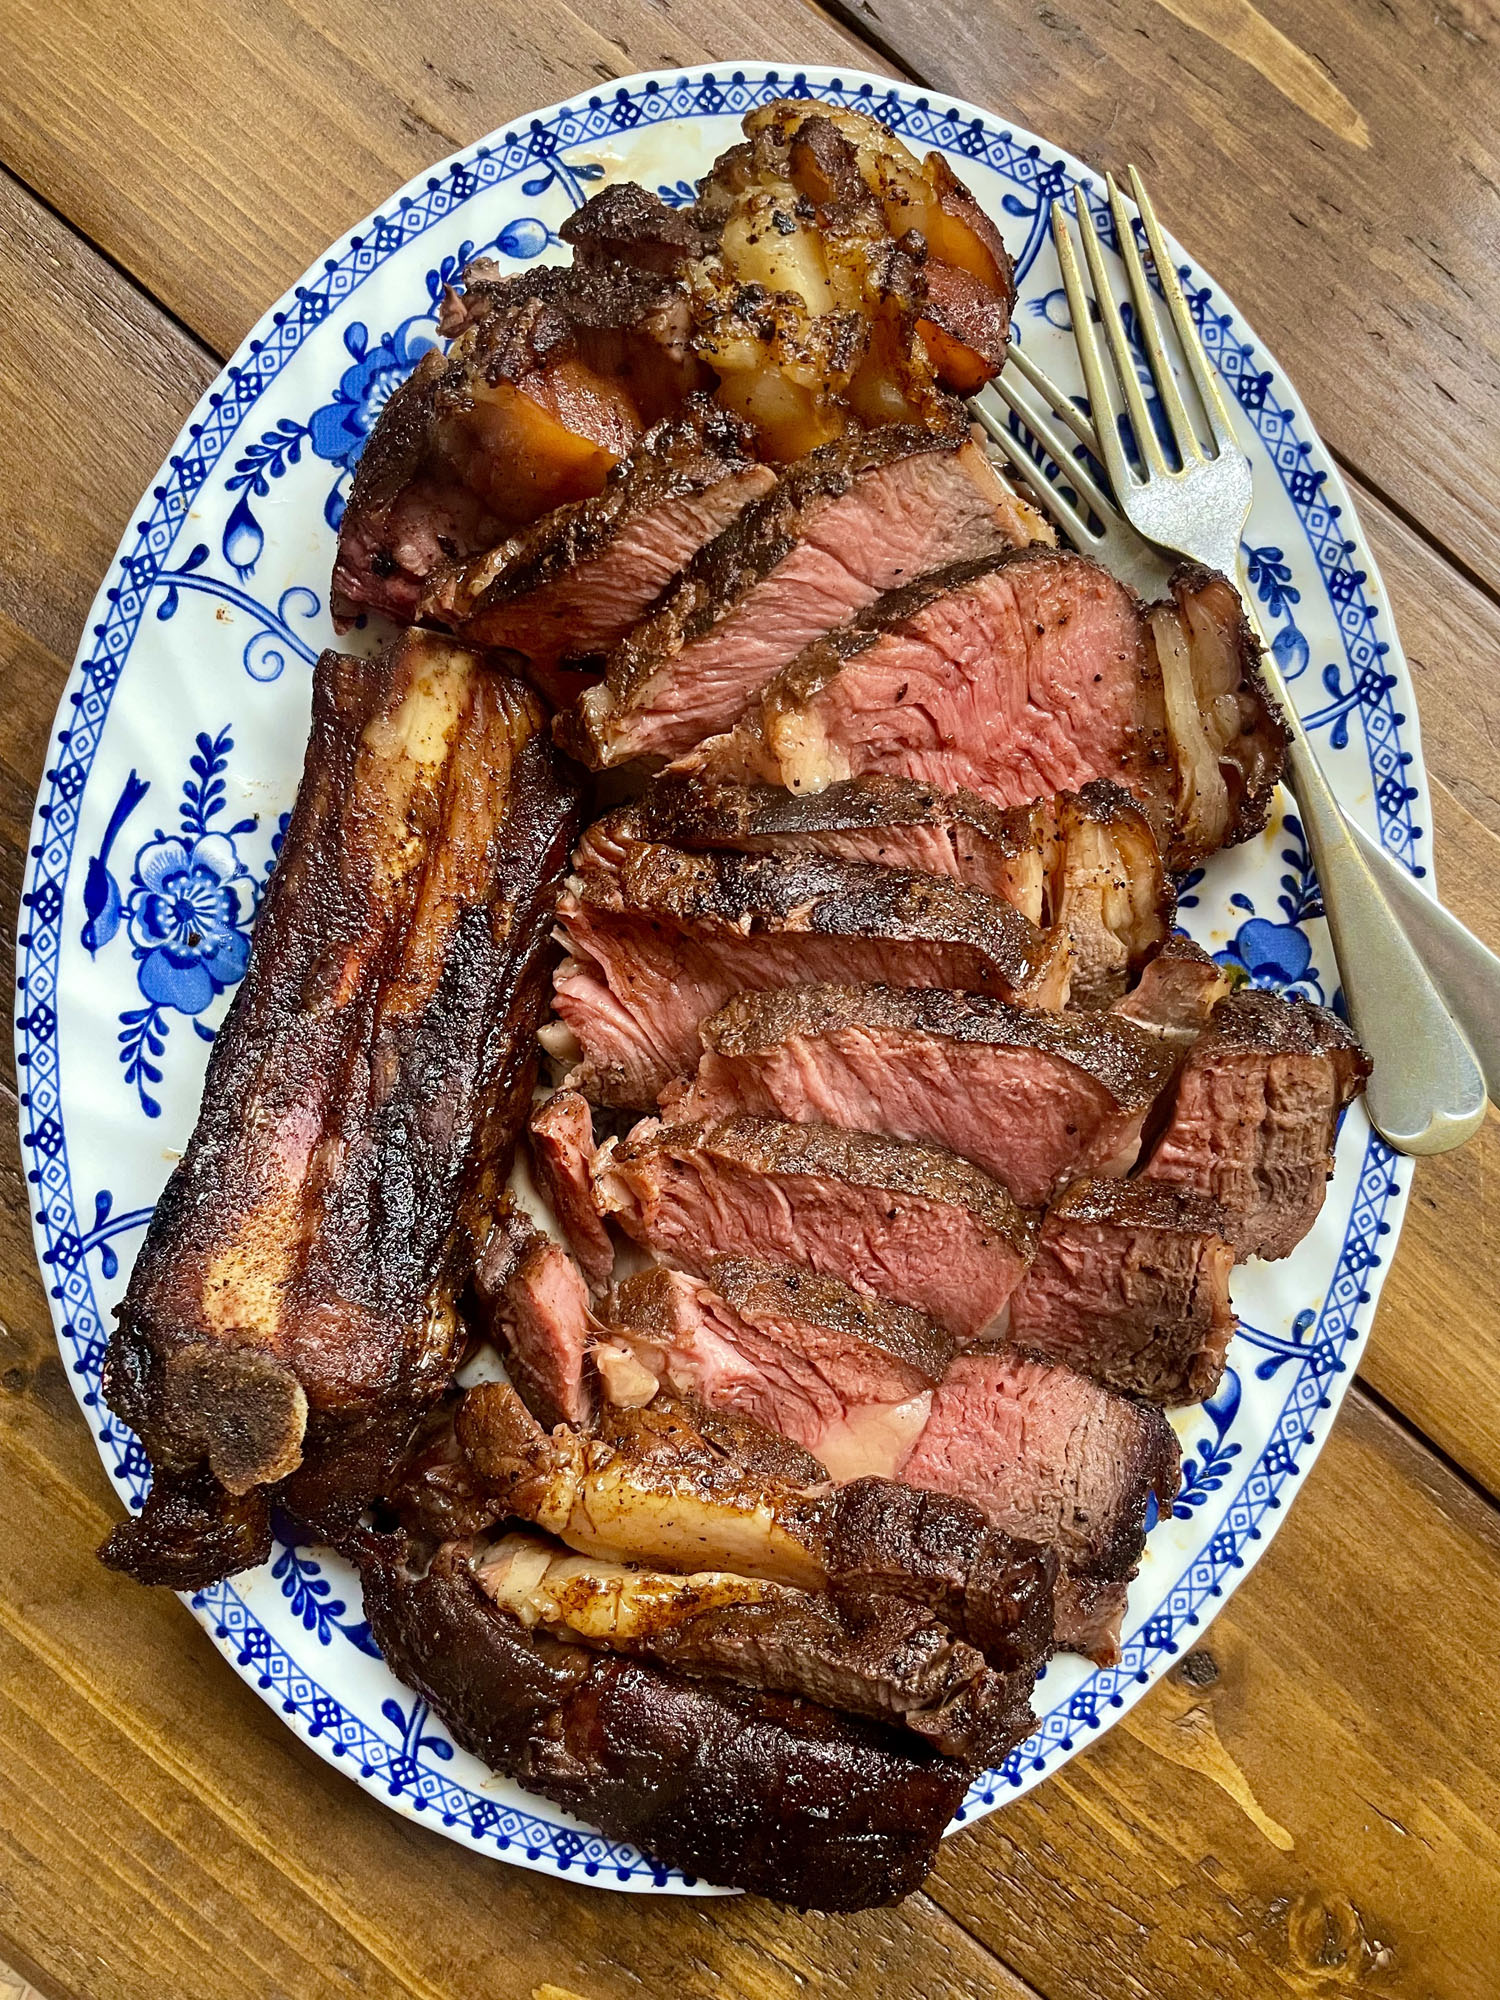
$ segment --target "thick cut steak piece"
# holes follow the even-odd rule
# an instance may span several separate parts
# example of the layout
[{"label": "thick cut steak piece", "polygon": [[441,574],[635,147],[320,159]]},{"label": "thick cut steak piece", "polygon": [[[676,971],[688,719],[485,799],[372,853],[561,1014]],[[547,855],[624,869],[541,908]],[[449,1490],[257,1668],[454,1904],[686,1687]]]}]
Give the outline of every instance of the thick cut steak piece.
[{"label": "thick cut steak piece", "polygon": [[[1005,1532],[1053,1548],[1077,1586],[1058,1598],[1072,1617],[1092,1612],[1095,1658],[1115,1658],[1126,1583],[1134,1573],[1144,1547],[1148,1502],[1169,1508],[1180,1482],[1180,1451],[1162,1410],[1112,1393],[1066,1367],[999,1350],[959,1355],[937,1391],[930,1421],[901,1475],[908,1483],[961,1496],[978,1505],[992,1523]],[[1080,1639],[1066,1618],[1059,1625],[1059,1642],[1074,1646]]]},{"label": "thick cut steak piece", "polygon": [[990,555],[1029,539],[1029,529],[966,427],[939,433],[917,425],[893,424],[820,447],[784,472],[774,492],[745,509],[730,527],[703,548],[653,611],[608,657],[603,685],[584,693],[573,716],[559,719],[559,740],[594,769],[642,757],[665,758],[690,750],[709,733],[731,728],[766,683],[807,645],[895,586],[946,563]]},{"label": "thick cut steak piece", "polygon": [[928,1608],[888,1596],[855,1601],[713,1569],[688,1574],[639,1568],[570,1553],[537,1533],[513,1531],[477,1551],[472,1568],[486,1596],[529,1628],[600,1651],[655,1661],[673,1672],[816,1701],[832,1709],[905,1728],[935,1750],[981,1767],[1002,1758],[1033,1726],[1027,1677],[996,1673],[977,1649],[952,1635]]},{"label": "thick cut steak piece", "polygon": [[741,723],[682,759],[682,768],[778,783],[809,794],[864,773],[902,776],[950,790],[963,786],[1004,808],[1106,779],[1126,787],[1148,812],[1169,866],[1177,871],[1262,827],[1281,761],[1283,739],[1259,688],[1255,648],[1233,587],[1205,571],[1179,571],[1170,602],[1150,609],[1099,565],[1070,551],[1034,546],[933,571],[892,592],[812,643],[767,685]]},{"label": "thick cut steak piece", "polygon": [[536,1228],[524,1215],[514,1210],[501,1217],[474,1270],[474,1290],[496,1345],[505,1357],[509,1373],[533,1413],[545,1424],[588,1422],[594,1397],[585,1370],[586,1351],[597,1329],[580,1269],[564,1247]]},{"label": "thick cut steak piece", "polygon": [[1371,1064],[1349,1029],[1333,1013],[1300,999],[1245,987],[1220,1002],[1183,1063],[1167,1122],[1140,1174],[1144,1180],[1196,1190],[1223,1206],[1225,1231],[1238,1257],[1284,1258],[1303,1240],[1320,1213],[1333,1167],[1333,1147],[1340,1113],[1363,1088]]},{"label": "thick cut steak piece", "polygon": [[554,1002],[564,1033],[546,1032],[549,1049],[579,1058],[567,1082],[605,1104],[644,1107],[698,1059],[698,1024],[736,993],[828,979],[869,978],[995,994],[1057,1008],[1066,999],[1070,947],[1064,933],[1041,931],[1011,905],[955,882],[817,854],[693,853],[629,838],[629,814],[593,826],[578,854],[575,874],[559,906],[559,936],[569,955],[556,971]]},{"label": "thick cut steak piece", "polygon": [[704,1276],[718,1255],[800,1264],[848,1282],[859,1290],[928,1313],[963,1341],[983,1335],[1002,1313],[1034,1249],[1035,1222],[997,1181],[951,1153],[874,1134],[740,1116],[711,1125],[664,1126],[646,1121],[595,1170],[600,1202],[635,1241],[671,1262]]},{"label": "thick cut steak piece", "polygon": [[722,849],[758,854],[817,853],[846,857],[956,880],[1007,901],[1035,923],[1066,928],[1073,941],[1072,1003],[1093,1006],[1111,1002],[1169,936],[1174,899],[1149,822],[1126,790],[1107,781],[1003,811],[967,791],[948,794],[909,779],[880,774],[838,782],[815,794],[797,794],[782,787],[670,772],[660,775],[620,824],[636,839],[691,849]]},{"label": "thick cut steak piece", "polygon": [[476,556],[552,508],[598,494],[611,467],[654,425],[709,379],[688,348],[691,315],[686,287],[670,278],[618,266],[582,269],[548,266],[506,278],[483,259],[463,273],[463,291],[445,293],[438,330],[453,341],[445,356],[432,349],[382,411],[359,462],[341,529],[329,603],[340,630],[366,609],[411,621],[428,580],[440,568]]},{"label": "thick cut steak piece", "polygon": [[906,1730],[842,1715],[804,1699],[687,1677],[656,1664],[598,1652],[533,1631],[487,1596],[471,1565],[470,1545],[445,1545],[424,1575],[408,1567],[400,1538],[372,1539],[360,1558],[366,1610],[382,1653],[398,1675],[428,1700],[462,1745],[491,1766],[582,1819],[696,1875],[806,1908],[850,1910],[898,1900],[919,1886],[969,1781],[971,1766],[928,1749]]},{"label": "thick cut steak piece", "polygon": [[106,1559],[144,1578],[188,1588],[224,1572],[223,1538],[204,1517],[198,1547],[179,1506],[168,1522],[173,1480],[188,1476],[200,1501],[215,1484],[242,1529],[250,1509],[266,1522],[271,1490],[297,1516],[335,1535],[376,1495],[420,1413],[445,1387],[464,1341],[456,1301],[502,1202],[515,1136],[529,1106],[555,890],[576,830],[577,791],[553,753],[537,697],[472,653],[431,635],[411,633],[372,661],[325,653],[314,672],[312,729],[296,804],[255,930],[247,971],[212,1051],[197,1127],[158,1204],[132,1276],[105,1369],[109,1404],[142,1438],[157,1475],[145,1513],[112,1536]]},{"label": "thick cut steak piece", "polygon": [[743,1113],[878,1132],[939,1144],[985,1168],[1023,1205],[1040,1205],[1079,1173],[1124,1172],[1134,1161],[1145,1116],[1174,1074],[1175,1060],[1146,1030],[1106,1013],[1056,1013],[944,989],[828,985],[741,994],[699,1027],[703,1052],[695,1074],[662,1092],[662,1114],[673,1121],[709,1120]]},{"label": "thick cut steak piece", "polygon": [[682,412],[655,426],[609,474],[601,493],[559,508],[480,558],[441,573],[428,584],[420,610],[425,621],[458,627],[467,643],[513,649],[525,655],[534,670],[592,661],[622,640],[656,597],[699,550],[777,483],[774,471],[750,458],[746,428],[704,398],[695,395]]},{"label": "thick cut steak piece", "polygon": [[1184,1053],[1207,1027],[1215,1006],[1231,991],[1227,974],[1201,947],[1181,933],[1174,933],[1144,968],[1136,985],[1112,1005],[1114,1014],[1139,1025],[1178,1055]]},{"label": "thick cut steak piece", "polygon": [[1043,1358],[1061,1362],[1109,1387],[1167,1405],[1201,1402],[1217,1389],[1236,1322],[1228,1291],[1234,1251],[1223,1235],[1228,1221],[1215,1203],[1198,1194],[1161,1183],[1097,1179],[1077,1181],[1043,1218],[1036,1257],[1011,1301],[1010,1338],[1015,1345]]},{"label": "thick cut steak piece", "polygon": [[804,1268],[721,1258],[710,1263],[705,1280],[665,1267],[638,1274],[614,1290],[604,1317],[656,1380],[715,1409],[745,1414],[806,1447],[838,1479],[897,1475],[930,1412],[931,1393],[953,1353],[953,1338],[924,1314],[855,1292],[839,1280]]}]

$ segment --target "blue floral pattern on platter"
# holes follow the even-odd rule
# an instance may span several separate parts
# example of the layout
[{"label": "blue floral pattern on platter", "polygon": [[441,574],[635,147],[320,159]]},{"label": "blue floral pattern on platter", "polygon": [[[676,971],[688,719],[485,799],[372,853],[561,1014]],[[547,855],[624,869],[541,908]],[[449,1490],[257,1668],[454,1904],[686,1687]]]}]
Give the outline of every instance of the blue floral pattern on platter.
[{"label": "blue floral pattern on platter", "polygon": [[[679,202],[748,107],[785,92],[876,110],[916,145],[942,148],[1002,223],[1020,273],[1024,338],[1061,343],[1046,208],[1080,177],[1107,228],[1100,187],[1077,163],[975,109],[853,74],[744,67],[626,81],[501,132],[421,177],[340,243],[264,320],[200,405],[143,505],[100,594],[61,708],[34,824],[18,965],[17,1046],[38,1246],[64,1355],[105,1462],[125,1500],[138,1506],[149,1472],[139,1445],[99,1400],[105,1328],[152,1200],[189,1128],[213,1027],[244,965],[246,941],[285,822],[306,727],[307,668],[328,638],[326,573],[353,466],[383,403],[433,344],[442,289],[475,254],[518,265],[556,252],[560,222],[610,170],[635,176]],[[1287,1264],[1236,1274],[1243,1324],[1219,1395],[1179,1418],[1186,1480],[1168,1519],[1152,1532],[1117,1668],[1055,1660],[1037,1688],[1038,1731],[996,1772],[977,1780],[958,1818],[972,1817],[1032,1783],[1125,1709],[1186,1645],[1260,1551],[1324,1437],[1366,1331],[1408,1180],[1356,1111],[1346,1121],[1328,1207],[1313,1238]],[[1252,584],[1309,724],[1323,731],[1337,785],[1406,865],[1425,873],[1421,770],[1405,711],[1410,695],[1375,573],[1338,479],[1288,385],[1205,274],[1182,264],[1195,312],[1240,413],[1259,474],[1248,554]],[[495,1855],[619,1887],[705,1890],[626,1846],[603,1839],[485,1773],[375,1657],[348,1565],[283,1538],[266,1568],[195,1594],[192,1605],[226,1655],[306,1739],[392,1805]],[[1287,814],[1258,846],[1235,851],[1183,886],[1184,922],[1239,978],[1336,999],[1330,950],[1299,825]]]}]

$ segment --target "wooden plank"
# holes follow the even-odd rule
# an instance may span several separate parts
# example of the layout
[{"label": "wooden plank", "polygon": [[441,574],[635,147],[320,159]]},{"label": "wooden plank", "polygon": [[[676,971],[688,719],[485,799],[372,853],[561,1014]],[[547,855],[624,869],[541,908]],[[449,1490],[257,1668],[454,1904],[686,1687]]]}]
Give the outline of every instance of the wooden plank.
[{"label": "wooden plank", "polygon": [[[1068,0],[1037,9],[1019,0],[837,0],[837,12],[934,87],[983,101],[1102,166],[1134,159],[1150,173],[1166,219],[1229,290],[1290,370],[1330,443],[1496,587],[1500,587],[1500,487],[1474,474],[1500,408],[1500,215],[1494,133],[1500,112],[1500,31],[1493,8],[1392,0],[1377,7],[1328,9],[1315,0],[1123,0],[1108,9]],[[339,231],[433,159],[530,108],[633,70],[745,55],[748,43],[787,61],[873,62],[831,19],[791,0],[770,0],[752,30],[728,0],[621,0],[598,27],[561,4],[406,6],[398,24],[378,0],[271,1],[229,14],[208,0],[130,0],[104,9],[88,0],[11,0],[0,16],[0,157],[222,353]]]},{"label": "wooden plank", "polygon": [[[647,0],[616,0],[596,26],[559,0],[501,7],[479,0],[392,11],[379,0],[274,0],[231,12],[209,0],[128,0],[102,8],[90,0],[10,0],[0,12],[0,158],[221,353],[228,353],[251,325],[334,238],[425,166],[517,115],[639,69],[674,68],[745,52],[746,19],[728,0],[659,7]],[[753,35],[789,63],[857,61],[857,46],[841,28],[798,0],[766,0]]]},{"label": "wooden plank", "polygon": [[946,1849],[929,1887],[935,1899],[1055,2000],[1115,2000],[1122,1995],[1258,2000],[1356,1990],[1457,2000],[1492,2000],[1500,1970],[1500,1688],[1493,1673],[1500,1539],[1497,1516],[1355,1391],[1274,1546],[1210,1630],[1139,1709],[1049,1783]]}]

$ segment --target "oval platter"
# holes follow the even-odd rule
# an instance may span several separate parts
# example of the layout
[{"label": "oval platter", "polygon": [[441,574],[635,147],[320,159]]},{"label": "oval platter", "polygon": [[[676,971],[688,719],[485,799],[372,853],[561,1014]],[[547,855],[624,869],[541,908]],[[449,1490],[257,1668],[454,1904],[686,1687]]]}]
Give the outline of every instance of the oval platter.
[{"label": "oval platter", "polygon": [[[1002,229],[1018,268],[1017,336],[1056,377],[1081,389],[1047,225],[1048,203],[1081,181],[1107,234],[1100,178],[999,116],[872,75],[747,63],[633,77],[523,119],[420,176],[349,234],[262,320],[195,411],[129,528],[95,603],[59,712],[36,810],[20,928],[17,1015],[23,1146],[39,1256],[69,1376],[122,1501],[138,1508],[149,1476],[144,1454],[99,1398],[104,1342],[152,1205],[192,1128],[209,1046],[246,962],[250,929],[295,791],[308,719],[311,662],[334,638],[326,603],[335,532],[361,448],[385,399],[432,344],[441,288],[480,253],[513,271],[564,255],[556,230],[570,210],[611,179],[632,178],[680,203],[753,106],[785,94],[873,111],[917,150],[941,149]],[[1362,1347],[1404,1210],[1409,1176],[1354,1107],[1345,1119],[1324,1214],[1292,1258],[1235,1273],[1241,1331],[1213,1402],[1177,1414],[1185,1481],[1170,1518],[1155,1525],[1131,1597],[1122,1662],[1104,1671],[1070,1656],[1053,1661],[1038,1685],[1036,1735],[972,1787],[955,1826],[1034,1786],[1119,1717],[1197,1636],[1267,1544],[1327,1434]],[[1430,885],[1428,810],[1411,689],[1380,580],[1337,471],[1275,361],[1204,272],[1179,260],[1209,350],[1229,387],[1257,492],[1246,541],[1257,608],[1343,802]],[[383,1666],[362,1617],[357,1577],[335,1554],[282,1537],[265,1567],[192,1595],[190,1606],[224,1656],[313,1748],[390,1806],[497,1858],[621,1889],[716,1893],[490,1775]],[[1236,975],[1333,1004],[1338,980],[1301,830],[1285,802],[1261,840],[1219,856],[1184,885],[1181,922]]]}]

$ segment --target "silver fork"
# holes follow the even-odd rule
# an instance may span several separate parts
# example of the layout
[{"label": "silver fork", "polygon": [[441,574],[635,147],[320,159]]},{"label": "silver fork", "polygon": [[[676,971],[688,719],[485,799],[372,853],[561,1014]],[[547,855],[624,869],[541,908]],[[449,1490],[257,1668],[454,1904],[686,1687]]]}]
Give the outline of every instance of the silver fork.
[{"label": "silver fork", "polygon": [[[995,385],[1104,528],[1100,535],[1063,497],[983,403],[971,406],[1012,465],[1077,545],[1153,595],[1165,571],[1146,543],[1239,577],[1241,536],[1251,501],[1251,475],[1187,306],[1169,251],[1139,177],[1132,168],[1132,184],[1161,286],[1213,445],[1201,445],[1172,372],[1128,212],[1112,178],[1109,196],[1140,334],[1181,467],[1169,466],[1153,427],[1100,246],[1080,190],[1077,197],[1079,225],[1111,366],[1100,346],[1064,210],[1054,202],[1052,227],[1089,398],[1101,422],[1097,432],[1019,348],[1010,355],[1020,373],[1108,472],[1114,495],[1105,495],[1051,422],[1038,414],[1003,375]],[[1301,810],[1333,937],[1350,1018],[1376,1064],[1366,1101],[1371,1121],[1391,1145],[1407,1153],[1437,1153],[1464,1143],[1484,1122],[1486,1087],[1469,1041],[1451,1015],[1422,960],[1448,967],[1452,983],[1476,1001],[1462,1010],[1500,1045],[1492,987],[1487,1008],[1476,951],[1500,979],[1500,962],[1425,896],[1384,851],[1357,835],[1337,804],[1269,648],[1264,679],[1291,735],[1287,774]],[[1375,877],[1376,867],[1401,879],[1391,890],[1420,939],[1422,956],[1403,930]],[[1128,413],[1145,476],[1138,476],[1120,436],[1120,415]],[[1491,1046],[1492,1076],[1500,1080],[1500,1046]]]}]

